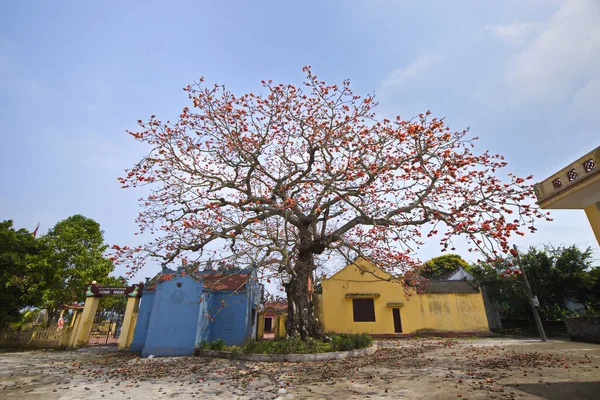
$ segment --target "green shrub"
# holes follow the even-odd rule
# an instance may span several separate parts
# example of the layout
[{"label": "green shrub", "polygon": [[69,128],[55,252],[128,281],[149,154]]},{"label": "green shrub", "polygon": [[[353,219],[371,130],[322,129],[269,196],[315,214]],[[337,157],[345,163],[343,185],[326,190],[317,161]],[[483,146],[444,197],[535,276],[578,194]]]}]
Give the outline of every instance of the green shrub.
[{"label": "green shrub", "polygon": [[209,344],[208,342],[203,340],[199,344],[199,348],[202,350],[208,350],[209,348]]},{"label": "green shrub", "polygon": [[271,346],[272,342],[264,341],[258,341],[252,340],[242,347],[242,352],[246,353],[259,354],[269,354],[270,352],[268,351]]},{"label": "green shrub", "polygon": [[372,342],[372,338],[367,334],[338,334],[332,333],[328,335],[331,339],[330,343],[324,342],[310,338],[303,340],[299,337],[293,337],[271,341],[263,340],[259,341],[253,340],[242,346],[225,346],[223,339],[218,339],[212,342],[202,341],[199,345],[200,350],[210,350],[240,352],[252,354],[297,354],[318,353],[336,351],[345,351],[364,348],[371,346]]},{"label": "green shrub", "polygon": [[315,340],[310,338],[304,341],[299,337],[292,337],[286,339],[275,342],[276,343],[277,353],[282,354],[295,354],[312,353],[316,351],[316,347]]},{"label": "green shrub", "polygon": [[365,348],[371,346],[372,342],[372,337],[365,333],[360,334],[331,334],[331,345],[332,351],[347,351],[357,349]]},{"label": "green shrub", "polygon": [[199,347],[202,350],[211,350],[220,351],[224,350],[225,346],[225,342],[221,339],[217,339],[216,341],[210,342],[204,341],[200,342]]},{"label": "green shrub", "polygon": [[229,351],[233,353],[240,353],[242,350],[240,346],[232,345],[234,346],[226,346],[224,350],[227,351]]},{"label": "green shrub", "polygon": [[260,354],[300,354],[320,352],[330,351],[328,344],[320,342],[310,338],[305,341],[298,337],[291,337],[293,338],[282,339],[271,341],[252,341],[243,346],[241,350],[245,353]]},{"label": "green shrub", "polygon": [[220,338],[210,343],[210,346],[209,346],[211,350],[220,351],[222,351],[223,350],[225,346],[225,343],[222,338],[221,340]]},{"label": "green shrub", "polygon": [[355,335],[354,338],[355,349],[366,348],[371,346],[373,342],[373,340],[371,336],[366,333],[362,333],[362,334]]}]

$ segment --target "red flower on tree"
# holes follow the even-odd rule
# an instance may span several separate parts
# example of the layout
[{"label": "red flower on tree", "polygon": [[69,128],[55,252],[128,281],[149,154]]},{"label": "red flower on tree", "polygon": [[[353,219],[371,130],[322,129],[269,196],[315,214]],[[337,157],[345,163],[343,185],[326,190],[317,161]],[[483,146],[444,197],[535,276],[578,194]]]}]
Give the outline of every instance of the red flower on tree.
[{"label": "red flower on tree", "polygon": [[509,175],[509,181],[503,182],[496,173],[507,165],[501,155],[472,153],[475,139],[468,138],[465,131],[453,132],[439,119],[425,113],[412,120],[375,119],[373,96],[362,98],[352,93],[347,80],[340,86],[322,82],[306,67],[307,79],[303,88],[263,81],[265,95],[246,94],[238,97],[219,85],[207,86],[202,81],[185,89],[193,105],[192,109],[185,107],[176,122],[161,122],[153,115],[148,122],[139,122],[142,130],[129,133],[137,140],[151,146],[152,150],[120,180],[124,188],[152,184],[154,189],[143,202],[138,221],[141,232],[162,233],[156,240],[138,248],[116,247],[120,260],[138,269],[148,256],[161,258],[164,264],[184,257],[194,269],[204,262],[249,265],[286,276],[289,313],[285,327],[291,335],[324,337],[314,317],[308,294],[308,279],[319,264],[336,254],[351,262],[360,254],[391,273],[402,274],[416,266],[411,255],[421,243],[421,235],[439,235],[442,248],[452,247],[452,237],[464,235],[476,250],[484,251],[494,259],[509,251],[509,238],[525,227],[533,231],[535,218],[546,218],[530,203],[534,198],[530,180]]}]

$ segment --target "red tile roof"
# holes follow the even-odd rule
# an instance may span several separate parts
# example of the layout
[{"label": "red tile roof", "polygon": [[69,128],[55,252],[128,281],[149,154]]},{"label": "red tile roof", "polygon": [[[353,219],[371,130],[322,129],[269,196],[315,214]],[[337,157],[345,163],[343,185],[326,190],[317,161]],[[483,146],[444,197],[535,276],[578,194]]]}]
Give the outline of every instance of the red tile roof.
[{"label": "red tile roof", "polygon": [[77,309],[75,310],[83,309],[85,305],[77,303],[73,303],[68,305],[64,305],[63,304],[62,309]]},{"label": "red tile roof", "polygon": [[288,308],[288,304],[287,301],[273,301],[269,302],[265,302],[264,305],[264,310],[267,311],[268,309],[272,309],[276,312],[287,312]]},{"label": "red tile roof", "polygon": [[[193,274],[189,276],[202,281],[205,288],[212,291],[233,291],[245,289],[248,280],[251,274],[233,274],[211,273],[207,273]],[[174,273],[167,273],[154,278],[143,288],[146,290],[155,290],[158,283],[174,279],[177,275]]]},{"label": "red tile roof", "polygon": [[144,290],[155,290],[156,287],[158,283],[166,281],[173,279],[176,275],[177,274],[172,273],[170,274],[165,274],[159,275],[159,276],[152,279],[148,284],[144,286]]},{"label": "red tile roof", "polygon": [[203,274],[201,277],[204,283],[204,288],[215,291],[232,291],[241,290],[245,289],[246,284],[250,276],[249,274],[227,274],[216,273],[212,274]]}]

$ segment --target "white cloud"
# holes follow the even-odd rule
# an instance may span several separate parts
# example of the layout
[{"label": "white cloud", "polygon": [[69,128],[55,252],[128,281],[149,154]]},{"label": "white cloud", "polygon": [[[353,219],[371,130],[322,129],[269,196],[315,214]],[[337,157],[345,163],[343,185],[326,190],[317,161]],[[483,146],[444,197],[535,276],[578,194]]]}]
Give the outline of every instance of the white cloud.
[{"label": "white cloud", "polygon": [[514,22],[508,25],[496,25],[488,24],[485,28],[491,31],[505,43],[515,45],[520,45],[524,43],[541,30],[540,22]]},{"label": "white cloud", "polygon": [[[546,21],[540,24],[539,33],[526,42],[521,50],[508,62],[505,76],[507,81],[518,93],[538,99],[566,101],[578,91],[586,87],[590,82],[600,79],[600,2],[593,0],[568,0]],[[506,37],[510,36],[511,29],[505,27],[503,31]]]},{"label": "white cloud", "polygon": [[439,62],[441,56],[432,54],[419,56],[415,61],[408,65],[394,70],[389,74],[388,78],[383,81],[380,88],[383,92],[387,89],[399,87],[411,81],[420,79],[429,74],[434,66]]}]

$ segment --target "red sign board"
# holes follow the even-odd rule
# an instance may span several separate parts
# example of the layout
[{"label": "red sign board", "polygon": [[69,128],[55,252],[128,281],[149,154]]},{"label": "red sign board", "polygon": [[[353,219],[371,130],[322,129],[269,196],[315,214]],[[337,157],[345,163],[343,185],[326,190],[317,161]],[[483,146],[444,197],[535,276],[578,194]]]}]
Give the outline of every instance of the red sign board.
[{"label": "red sign board", "polygon": [[88,285],[86,292],[86,297],[100,297],[108,295],[123,295],[129,297],[141,297],[142,292],[143,284],[136,284],[126,287],[106,287],[90,284],[92,285]]}]

